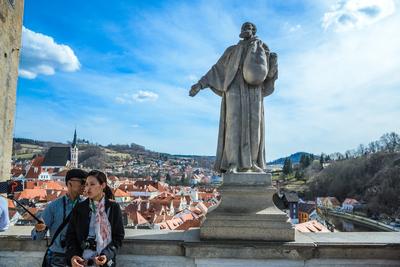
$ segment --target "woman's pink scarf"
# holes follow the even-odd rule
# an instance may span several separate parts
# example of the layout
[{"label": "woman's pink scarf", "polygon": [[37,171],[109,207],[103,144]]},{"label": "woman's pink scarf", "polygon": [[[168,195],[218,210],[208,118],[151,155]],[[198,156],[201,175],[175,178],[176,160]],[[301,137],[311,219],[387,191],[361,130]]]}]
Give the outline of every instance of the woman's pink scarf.
[{"label": "woman's pink scarf", "polygon": [[96,208],[96,213],[95,228],[97,247],[97,253],[100,254],[103,249],[112,241],[111,228],[111,227],[105,208],[105,197],[103,197],[101,201],[98,204]]}]

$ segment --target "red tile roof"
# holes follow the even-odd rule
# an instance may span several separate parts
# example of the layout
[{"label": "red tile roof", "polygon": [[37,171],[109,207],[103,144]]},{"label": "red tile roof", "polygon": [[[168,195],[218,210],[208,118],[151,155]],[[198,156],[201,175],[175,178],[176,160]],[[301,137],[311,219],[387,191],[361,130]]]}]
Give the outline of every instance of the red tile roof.
[{"label": "red tile roof", "polygon": [[130,197],[130,194],[118,188],[113,191],[115,192],[113,192],[115,197]]},{"label": "red tile roof", "polygon": [[174,217],[166,214],[164,214],[162,215],[155,216],[153,223],[156,224],[160,224],[164,222],[173,218]]},{"label": "red tile roof", "polygon": [[182,224],[178,226],[178,227],[174,229],[176,230],[187,230],[191,228],[198,227],[200,227],[201,223],[200,219],[194,219],[196,220],[192,220],[186,221]]},{"label": "red tile roof", "polygon": [[32,200],[34,199],[40,201],[46,201],[46,197],[47,193],[45,189],[24,189],[19,195],[18,200],[23,199],[27,199]]},{"label": "red tile roof", "polygon": [[119,186],[119,190],[120,189],[126,192],[132,192],[137,191],[138,188],[133,184],[122,184]]},{"label": "red tile roof", "polygon": [[194,220],[195,218],[191,213],[185,213],[187,214],[182,214],[182,215],[178,217],[184,222]]},{"label": "red tile roof", "polygon": [[39,155],[35,157],[32,161],[31,166],[36,167],[41,167],[44,160],[44,156]]},{"label": "red tile roof", "polygon": [[148,224],[148,221],[144,218],[140,212],[136,211],[134,212],[128,213],[128,216],[131,221],[135,224],[133,225],[137,225]]},{"label": "red tile roof", "polygon": [[25,178],[30,179],[37,179],[39,175],[41,172],[41,167],[39,167],[31,166],[28,171],[26,175],[25,174]]},{"label": "red tile roof", "polygon": [[149,192],[157,192],[158,190],[158,189],[151,185],[148,185],[146,191]]},{"label": "red tile roof", "polygon": [[32,189],[36,186],[36,182],[34,181],[26,181],[25,188],[26,189]]},{"label": "red tile roof", "polygon": [[198,199],[205,201],[209,201],[207,200],[214,198],[214,193],[208,193],[202,192],[198,192]]},{"label": "red tile roof", "polygon": [[300,232],[315,232],[313,233],[322,232],[330,232],[327,228],[320,223],[315,220],[314,220],[303,223],[295,225],[295,229]]},{"label": "red tile roof", "polygon": [[55,181],[38,181],[36,186],[34,186],[34,189],[45,189],[62,190],[67,190],[67,189],[64,185],[59,182]]},{"label": "red tile roof", "polygon": [[174,230],[182,224],[184,222],[179,218],[174,218],[170,220],[167,220],[166,223],[167,224],[169,229],[172,230]]}]

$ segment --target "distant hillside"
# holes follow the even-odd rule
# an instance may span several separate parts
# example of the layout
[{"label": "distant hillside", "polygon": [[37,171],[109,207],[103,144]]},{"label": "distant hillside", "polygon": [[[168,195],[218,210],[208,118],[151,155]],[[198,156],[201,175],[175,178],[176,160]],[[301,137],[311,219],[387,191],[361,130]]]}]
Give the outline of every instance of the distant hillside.
[{"label": "distant hillside", "polygon": [[24,138],[14,138],[13,143],[13,158],[16,159],[27,159],[27,160],[31,159],[36,155],[41,154],[41,155],[45,154],[48,149],[53,146],[65,146],[66,144],[61,143],[57,142],[47,141],[42,141]]},{"label": "distant hillside", "polygon": [[[118,164],[125,161],[137,160],[144,162],[163,160],[164,161],[173,158],[191,158],[196,162],[196,166],[211,169],[215,160],[215,156],[182,155],[173,155],[166,153],[155,152],[147,149],[143,146],[135,143],[127,144],[110,144],[106,146],[91,143],[86,140],[78,138],[77,143],[79,150],[79,164],[89,168],[97,168],[101,169],[107,166]],[[29,160],[38,154],[44,155],[47,151],[49,147],[56,146],[67,146],[71,143],[65,143],[46,141],[35,140],[27,138],[14,138],[13,149],[13,158],[20,160]]]},{"label": "distant hillside", "polygon": [[[297,152],[295,153],[290,155],[289,158],[290,158],[292,163],[299,163],[300,161],[301,156],[304,155],[314,156],[316,159],[318,156],[311,154],[313,153],[301,152]],[[267,164],[281,164],[283,165],[286,158],[287,157],[283,157],[270,162]]]},{"label": "distant hillside", "polygon": [[400,152],[389,152],[383,151],[355,158],[333,162],[314,176],[308,181],[309,189],[308,199],[313,199],[319,196],[335,196],[341,201],[348,197],[364,201],[367,203],[367,213],[372,214],[376,214],[385,213],[391,216],[400,217]]}]

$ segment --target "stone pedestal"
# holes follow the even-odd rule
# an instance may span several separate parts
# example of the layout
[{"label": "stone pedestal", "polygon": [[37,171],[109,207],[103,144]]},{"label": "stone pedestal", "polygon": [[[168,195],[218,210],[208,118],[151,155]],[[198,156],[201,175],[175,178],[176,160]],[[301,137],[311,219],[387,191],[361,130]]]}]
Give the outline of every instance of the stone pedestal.
[{"label": "stone pedestal", "polygon": [[277,191],[272,185],[271,175],[264,173],[237,173],[233,174],[223,174],[223,184],[219,189],[222,199],[220,204],[215,210],[208,214],[206,219],[200,230],[200,239],[224,239],[247,240],[282,241],[293,241],[295,236],[294,228],[286,214],[275,206],[273,202],[273,194]]}]

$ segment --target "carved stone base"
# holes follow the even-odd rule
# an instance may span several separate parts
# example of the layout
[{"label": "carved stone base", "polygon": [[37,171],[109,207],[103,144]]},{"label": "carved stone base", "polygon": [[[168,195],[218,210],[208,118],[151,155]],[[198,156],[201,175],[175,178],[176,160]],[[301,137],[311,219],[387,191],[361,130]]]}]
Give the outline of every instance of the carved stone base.
[{"label": "carved stone base", "polygon": [[220,205],[213,211],[207,215],[207,218],[200,229],[200,239],[225,239],[248,240],[281,241],[293,241],[295,235],[293,226],[290,221],[287,215],[276,207],[273,202],[273,194],[277,191],[272,186],[271,175],[263,173],[238,173],[234,174],[223,174],[223,184],[219,189],[222,199]]}]

